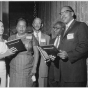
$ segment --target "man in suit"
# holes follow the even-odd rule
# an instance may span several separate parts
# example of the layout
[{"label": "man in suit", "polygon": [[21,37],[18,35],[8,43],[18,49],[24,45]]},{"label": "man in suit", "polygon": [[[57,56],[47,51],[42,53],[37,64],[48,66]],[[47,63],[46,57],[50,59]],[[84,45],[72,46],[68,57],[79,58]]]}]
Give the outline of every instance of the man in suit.
[{"label": "man in suit", "polygon": [[60,14],[63,22],[65,23],[66,27],[65,31],[62,32],[61,37],[60,45],[59,47],[60,53],[58,53],[58,55],[61,59],[60,60],[59,67],[60,65],[60,75],[61,81],[60,83],[61,87],[84,87],[86,86],[87,78],[87,67],[86,62],[88,51],[88,27],[84,22],[80,22],[75,20],[76,18],[76,16],[73,9],[69,6],[65,6],[61,9],[61,13]]},{"label": "man in suit", "polygon": [[[40,46],[48,45],[49,43],[50,37],[47,35],[41,32],[41,28],[43,27],[42,20],[39,18],[35,18],[32,25],[33,25],[33,27],[34,33],[33,33],[36,38],[38,41]],[[45,59],[41,56],[43,55],[40,55],[40,59],[39,70],[39,78],[38,79],[39,87],[47,87],[47,83],[48,71],[48,67],[44,60]]]},{"label": "man in suit", "polygon": [[[54,61],[51,61],[49,69],[49,86],[52,87],[58,87],[59,77],[60,77],[59,74],[59,64],[58,66],[59,62],[59,59],[61,58],[57,57],[56,57]],[[50,44],[54,44],[54,47],[55,45],[58,49],[60,41],[60,39],[58,43],[58,38],[62,35],[60,35],[63,29],[64,31],[65,27],[65,24],[63,22],[59,21],[55,23],[53,27],[54,30],[53,31],[55,35],[55,38],[51,38],[50,40]]]}]

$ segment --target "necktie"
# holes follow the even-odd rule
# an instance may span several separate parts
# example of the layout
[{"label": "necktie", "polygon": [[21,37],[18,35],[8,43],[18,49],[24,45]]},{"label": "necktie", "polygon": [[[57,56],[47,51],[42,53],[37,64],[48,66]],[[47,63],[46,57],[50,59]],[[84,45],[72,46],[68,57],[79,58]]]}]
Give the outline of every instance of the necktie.
[{"label": "necktie", "polygon": [[57,49],[60,43],[60,36],[57,36],[57,37],[56,45]]},{"label": "necktie", "polygon": [[68,28],[67,24],[64,32],[64,34],[65,34]]},{"label": "necktie", "polygon": [[39,42],[39,37],[37,32],[36,35],[37,39]]}]

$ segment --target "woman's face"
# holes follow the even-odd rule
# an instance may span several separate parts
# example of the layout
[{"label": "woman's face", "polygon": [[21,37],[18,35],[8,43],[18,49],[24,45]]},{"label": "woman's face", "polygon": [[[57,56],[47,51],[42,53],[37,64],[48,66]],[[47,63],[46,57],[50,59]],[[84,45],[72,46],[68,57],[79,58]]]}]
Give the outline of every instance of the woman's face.
[{"label": "woman's face", "polygon": [[20,34],[24,34],[26,31],[26,22],[21,20],[22,21],[20,21],[17,23],[17,27],[16,28],[18,33]]},{"label": "woman's face", "polygon": [[1,36],[4,32],[4,26],[2,22],[0,22],[0,34]]}]

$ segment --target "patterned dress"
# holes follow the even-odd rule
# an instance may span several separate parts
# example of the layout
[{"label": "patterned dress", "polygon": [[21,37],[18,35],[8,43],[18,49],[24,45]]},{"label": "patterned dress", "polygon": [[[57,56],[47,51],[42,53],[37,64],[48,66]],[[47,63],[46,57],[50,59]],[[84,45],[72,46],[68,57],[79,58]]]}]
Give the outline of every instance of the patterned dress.
[{"label": "patterned dress", "polygon": [[[27,49],[27,51],[24,51],[19,53],[11,60],[10,65],[10,87],[31,87],[33,84],[30,73],[31,73],[31,71],[33,67],[33,59],[34,61],[33,54],[33,45],[36,45],[37,44],[34,39],[32,35],[30,34],[31,35],[26,34],[25,36],[21,37],[22,42],[24,43]],[[18,35],[14,35],[10,37],[9,40],[11,40],[19,38],[19,37],[16,36]]]}]

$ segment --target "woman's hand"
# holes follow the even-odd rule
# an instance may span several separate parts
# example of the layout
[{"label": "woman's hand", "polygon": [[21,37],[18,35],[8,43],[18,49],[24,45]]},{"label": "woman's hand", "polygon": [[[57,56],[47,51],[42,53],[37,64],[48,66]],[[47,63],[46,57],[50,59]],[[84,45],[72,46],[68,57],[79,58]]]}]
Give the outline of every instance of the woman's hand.
[{"label": "woman's hand", "polygon": [[31,75],[35,75],[36,73],[36,68],[33,68],[31,71]]},{"label": "woman's hand", "polygon": [[14,47],[13,47],[9,49],[9,51],[11,54],[15,54],[17,52],[15,51],[19,51]]}]

